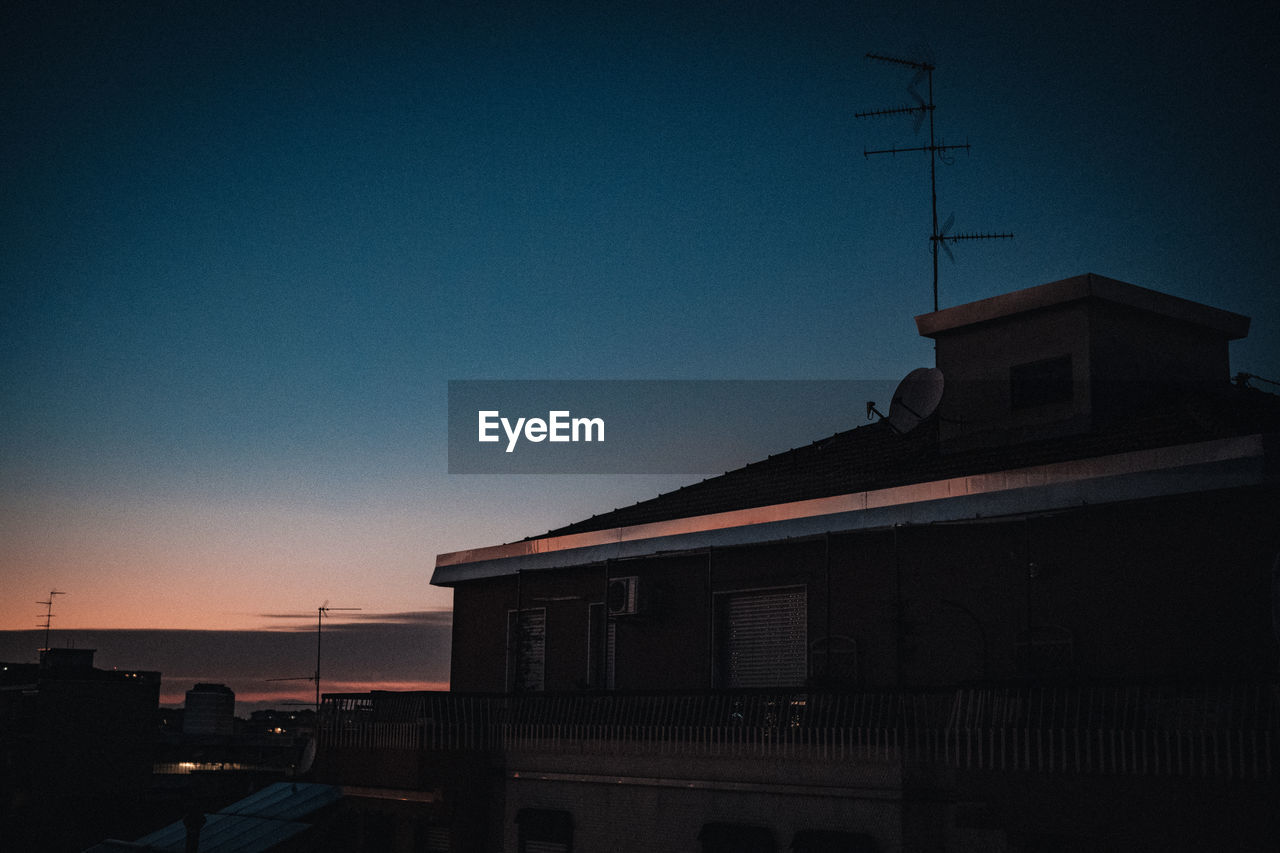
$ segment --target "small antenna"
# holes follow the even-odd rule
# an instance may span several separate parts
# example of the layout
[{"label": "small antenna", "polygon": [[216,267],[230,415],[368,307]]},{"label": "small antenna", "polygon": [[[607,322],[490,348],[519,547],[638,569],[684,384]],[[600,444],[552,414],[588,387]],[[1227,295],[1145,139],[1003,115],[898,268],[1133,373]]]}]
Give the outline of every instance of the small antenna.
[{"label": "small antenna", "polygon": [[[948,234],[954,215],[940,230],[938,224],[936,179],[936,164],[939,160],[947,164],[953,162],[946,153],[959,150],[969,151],[970,143],[947,145],[936,141],[934,122],[935,105],[933,101],[932,76],[936,66],[931,63],[870,53],[865,57],[874,61],[913,68],[917,71],[907,89],[916,105],[873,110],[856,113],[854,118],[870,118],[899,115],[912,115],[916,116],[914,130],[918,132],[925,116],[929,119],[929,145],[900,148],[896,147],[873,150],[864,149],[864,157],[868,158],[873,155],[924,152],[929,155],[932,210],[931,248],[933,267],[933,311],[939,310],[938,286],[938,251],[940,246],[954,262],[954,258],[947,244],[965,240],[1012,239],[1013,233],[972,233]],[[922,83],[927,83],[927,97],[921,95],[917,87]]]},{"label": "small antenna", "polygon": [[50,591],[48,600],[35,602],[37,603],[46,606],[46,611],[43,617],[43,623],[38,623],[36,627],[43,627],[45,630],[45,639],[43,651],[49,649],[51,621],[54,616],[52,609],[54,601],[54,596],[69,594],[55,589]]}]

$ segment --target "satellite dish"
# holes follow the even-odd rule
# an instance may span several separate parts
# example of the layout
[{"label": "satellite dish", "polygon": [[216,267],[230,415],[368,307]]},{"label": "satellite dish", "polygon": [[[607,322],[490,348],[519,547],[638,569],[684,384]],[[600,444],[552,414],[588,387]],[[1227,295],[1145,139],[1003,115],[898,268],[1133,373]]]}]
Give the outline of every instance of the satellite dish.
[{"label": "satellite dish", "polygon": [[942,372],[936,368],[918,368],[911,371],[899,384],[893,396],[887,420],[895,431],[901,434],[908,433],[936,411],[943,395],[944,381]]},{"label": "satellite dish", "polygon": [[296,772],[299,776],[308,773],[313,766],[316,756],[317,749],[315,736],[307,739]]}]

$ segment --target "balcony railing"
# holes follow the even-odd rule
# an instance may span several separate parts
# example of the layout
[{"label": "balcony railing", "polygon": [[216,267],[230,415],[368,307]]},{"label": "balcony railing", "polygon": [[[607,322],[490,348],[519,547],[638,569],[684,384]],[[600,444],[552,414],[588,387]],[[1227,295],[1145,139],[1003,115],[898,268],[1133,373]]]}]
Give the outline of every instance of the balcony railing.
[{"label": "balcony railing", "polygon": [[987,687],[925,692],[863,693],[796,691],[486,695],[441,693],[327,694],[324,699],[320,744],[323,749],[504,752],[553,751],[558,754],[748,756],[821,761],[880,760],[939,763],[959,768],[1010,771],[1191,775],[1237,778],[1275,778],[1280,767],[1280,695],[1275,684],[1238,684],[1227,686],[1165,687],[1157,686]]}]

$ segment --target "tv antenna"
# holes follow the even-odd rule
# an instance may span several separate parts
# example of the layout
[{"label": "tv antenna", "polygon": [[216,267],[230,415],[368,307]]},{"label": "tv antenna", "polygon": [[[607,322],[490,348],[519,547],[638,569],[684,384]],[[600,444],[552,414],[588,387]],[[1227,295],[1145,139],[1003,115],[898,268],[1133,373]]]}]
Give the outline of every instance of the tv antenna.
[{"label": "tv antenna", "polygon": [[[316,679],[314,675],[308,675],[310,676],[291,677],[273,678],[265,679],[267,683],[301,681],[314,682]],[[289,700],[278,703],[283,706],[310,706],[310,703]]]},{"label": "tv antenna", "polygon": [[[936,66],[929,62],[905,59],[867,52],[866,59],[915,69],[916,73],[906,90],[915,101],[915,105],[873,110],[856,113],[854,118],[869,118],[900,115],[915,115],[914,132],[918,132],[926,116],[928,117],[929,141],[927,145],[873,150],[864,149],[864,158],[874,155],[922,152],[929,154],[932,224],[930,237],[933,272],[933,311],[939,310],[938,287],[938,256],[940,247],[954,263],[954,257],[948,244],[966,240],[1012,239],[1013,233],[949,233],[955,217],[950,216],[940,230],[938,222],[936,179],[936,164],[940,161],[946,164],[953,162],[948,153],[959,150],[970,151],[969,143],[947,145],[937,140],[935,134],[932,76]],[[920,94],[918,86],[926,84],[927,97]]]},{"label": "tv antenna", "polygon": [[54,616],[52,610],[55,596],[69,594],[55,589],[50,591],[48,600],[35,602],[46,607],[46,611],[43,617],[43,622],[36,626],[45,628],[45,635],[44,650],[48,650],[50,639],[51,621]]},{"label": "tv antenna", "polygon": [[317,717],[317,727],[319,723],[320,701],[321,695],[321,651],[322,621],[325,615],[331,612],[346,611],[358,611],[362,608],[334,607],[329,607],[327,599],[322,605],[317,608],[317,644],[316,665],[314,677],[315,685],[315,710]]}]

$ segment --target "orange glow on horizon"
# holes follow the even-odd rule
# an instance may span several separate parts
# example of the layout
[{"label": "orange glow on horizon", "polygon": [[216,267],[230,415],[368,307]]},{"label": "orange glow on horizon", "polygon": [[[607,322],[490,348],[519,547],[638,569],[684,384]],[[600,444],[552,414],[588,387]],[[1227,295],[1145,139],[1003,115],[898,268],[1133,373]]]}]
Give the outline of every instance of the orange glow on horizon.
[{"label": "orange glow on horizon", "polygon": [[[36,627],[37,603],[53,588],[69,593],[54,604],[53,630],[144,629],[249,630],[264,628],[263,613],[311,613],[325,599],[374,612],[450,609],[452,591],[426,584],[432,569],[423,557],[427,534],[412,497],[393,490],[384,503],[358,508],[290,504],[285,501],[229,495],[179,499],[143,494],[127,497],[80,494],[57,503],[47,496],[27,496],[23,502],[0,498],[0,572],[9,590],[29,592],[0,599],[0,630],[24,630]],[[366,581],[374,571],[381,577],[375,588]]]},{"label": "orange glow on horizon", "polygon": [[[246,704],[260,705],[273,703],[314,706],[314,688],[307,686],[290,686],[238,689],[233,686],[237,705]],[[379,681],[373,682],[335,681],[322,683],[322,692],[327,693],[364,693],[372,691],[412,692],[419,691],[443,692],[449,690],[449,682],[407,681]],[[190,688],[185,686],[166,687],[162,685],[160,699],[161,707],[179,707],[185,705],[186,691]]]}]

